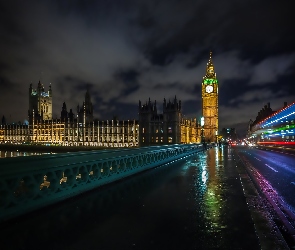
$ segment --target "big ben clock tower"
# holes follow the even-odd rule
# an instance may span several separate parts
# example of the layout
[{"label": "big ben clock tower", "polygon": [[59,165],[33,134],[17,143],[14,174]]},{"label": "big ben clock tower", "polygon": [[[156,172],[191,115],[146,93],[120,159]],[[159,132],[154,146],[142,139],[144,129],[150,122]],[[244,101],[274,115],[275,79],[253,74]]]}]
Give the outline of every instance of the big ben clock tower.
[{"label": "big ben clock tower", "polygon": [[202,133],[203,139],[207,142],[217,142],[218,128],[218,81],[216,77],[216,74],[214,70],[214,66],[212,60],[212,52],[210,52],[210,55],[206,70],[206,74],[203,78],[202,85],[202,115],[204,118],[204,124],[202,129]]}]

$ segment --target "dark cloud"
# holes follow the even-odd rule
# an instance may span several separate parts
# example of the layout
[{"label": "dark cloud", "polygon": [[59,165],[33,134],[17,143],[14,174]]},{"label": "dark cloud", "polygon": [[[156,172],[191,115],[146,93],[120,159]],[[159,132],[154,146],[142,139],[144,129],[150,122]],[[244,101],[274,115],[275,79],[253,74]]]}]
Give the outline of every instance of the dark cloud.
[{"label": "dark cloud", "polygon": [[118,83],[124,84],[126,88],[125,88],[121,94],[123,96],[127,95],[139,89],[140,87],[139,83],[138,82],[138,78],[140,75],[140,73],[134,69],[125,69],[125,71],[120,71],[115,74],[115,78],[116,78]]},{"label": "dark cloud", "polygon": [[183,112],[186,117],[201,117],[201,82],[205,72],[209,51],[213,50],[213,60],[220,86],[219,95],[220,127],[235,127],[244,129],[248,121],[255,118],[258,111],[269,101],[274,110],[281,108],[284,101],[291,102],[295,101],[294,78],[295,56],[293,26],[295,17],[290,7],[284,1],[268,0],[228,0],[224,1],[188,0],[150,1],[144,0],[84,1],[80,0],[40,1],[35,0],[27,1],[13,0],[0,2],[0,98],[1,102],[0,115],[4,114],[11,121],[25,120],[27,116],[29,83],[36,85],[40,79],[46,90],[51,82],[53,93],[53,108],[55,117],[59,117],[63,101],[75,112],[77,105],[82,103],[86,90],[90,90],[96,117],[100,119],[111,119],[116,116],[126,119],[136,119],[138,100],[146,101],[150,97],[161,106],[163,98],[172,99],[176,94],[183,104]]}]

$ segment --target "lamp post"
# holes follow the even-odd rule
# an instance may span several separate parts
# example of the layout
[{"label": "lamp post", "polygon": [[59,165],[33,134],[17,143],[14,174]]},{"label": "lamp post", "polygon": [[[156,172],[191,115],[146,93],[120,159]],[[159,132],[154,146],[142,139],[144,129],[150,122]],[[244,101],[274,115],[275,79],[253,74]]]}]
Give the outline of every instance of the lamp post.
[{"label": "lamp post", "polygon": [[204,118],[202,115],[201,120],[201,142],[205,141],[204,140]]}]

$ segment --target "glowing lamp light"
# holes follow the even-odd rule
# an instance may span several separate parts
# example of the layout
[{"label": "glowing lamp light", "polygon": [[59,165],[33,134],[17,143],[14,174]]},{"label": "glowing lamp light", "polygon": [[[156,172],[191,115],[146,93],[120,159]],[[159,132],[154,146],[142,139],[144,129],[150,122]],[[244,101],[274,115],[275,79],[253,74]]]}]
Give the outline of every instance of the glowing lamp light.
[{"label": "glowing lamp light", "polygon": [[204,126],[204,117],[201,117],[201,126]]}]

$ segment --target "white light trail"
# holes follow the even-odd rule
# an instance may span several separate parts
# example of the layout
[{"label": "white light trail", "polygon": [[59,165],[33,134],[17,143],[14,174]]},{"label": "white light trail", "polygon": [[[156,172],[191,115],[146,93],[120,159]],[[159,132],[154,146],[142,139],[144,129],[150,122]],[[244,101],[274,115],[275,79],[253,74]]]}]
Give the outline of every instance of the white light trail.
[{"label": "white light trail", "polygon": [[266,166],[275,172],[279,172],[278,171],[267,164],[265,164]]}]

